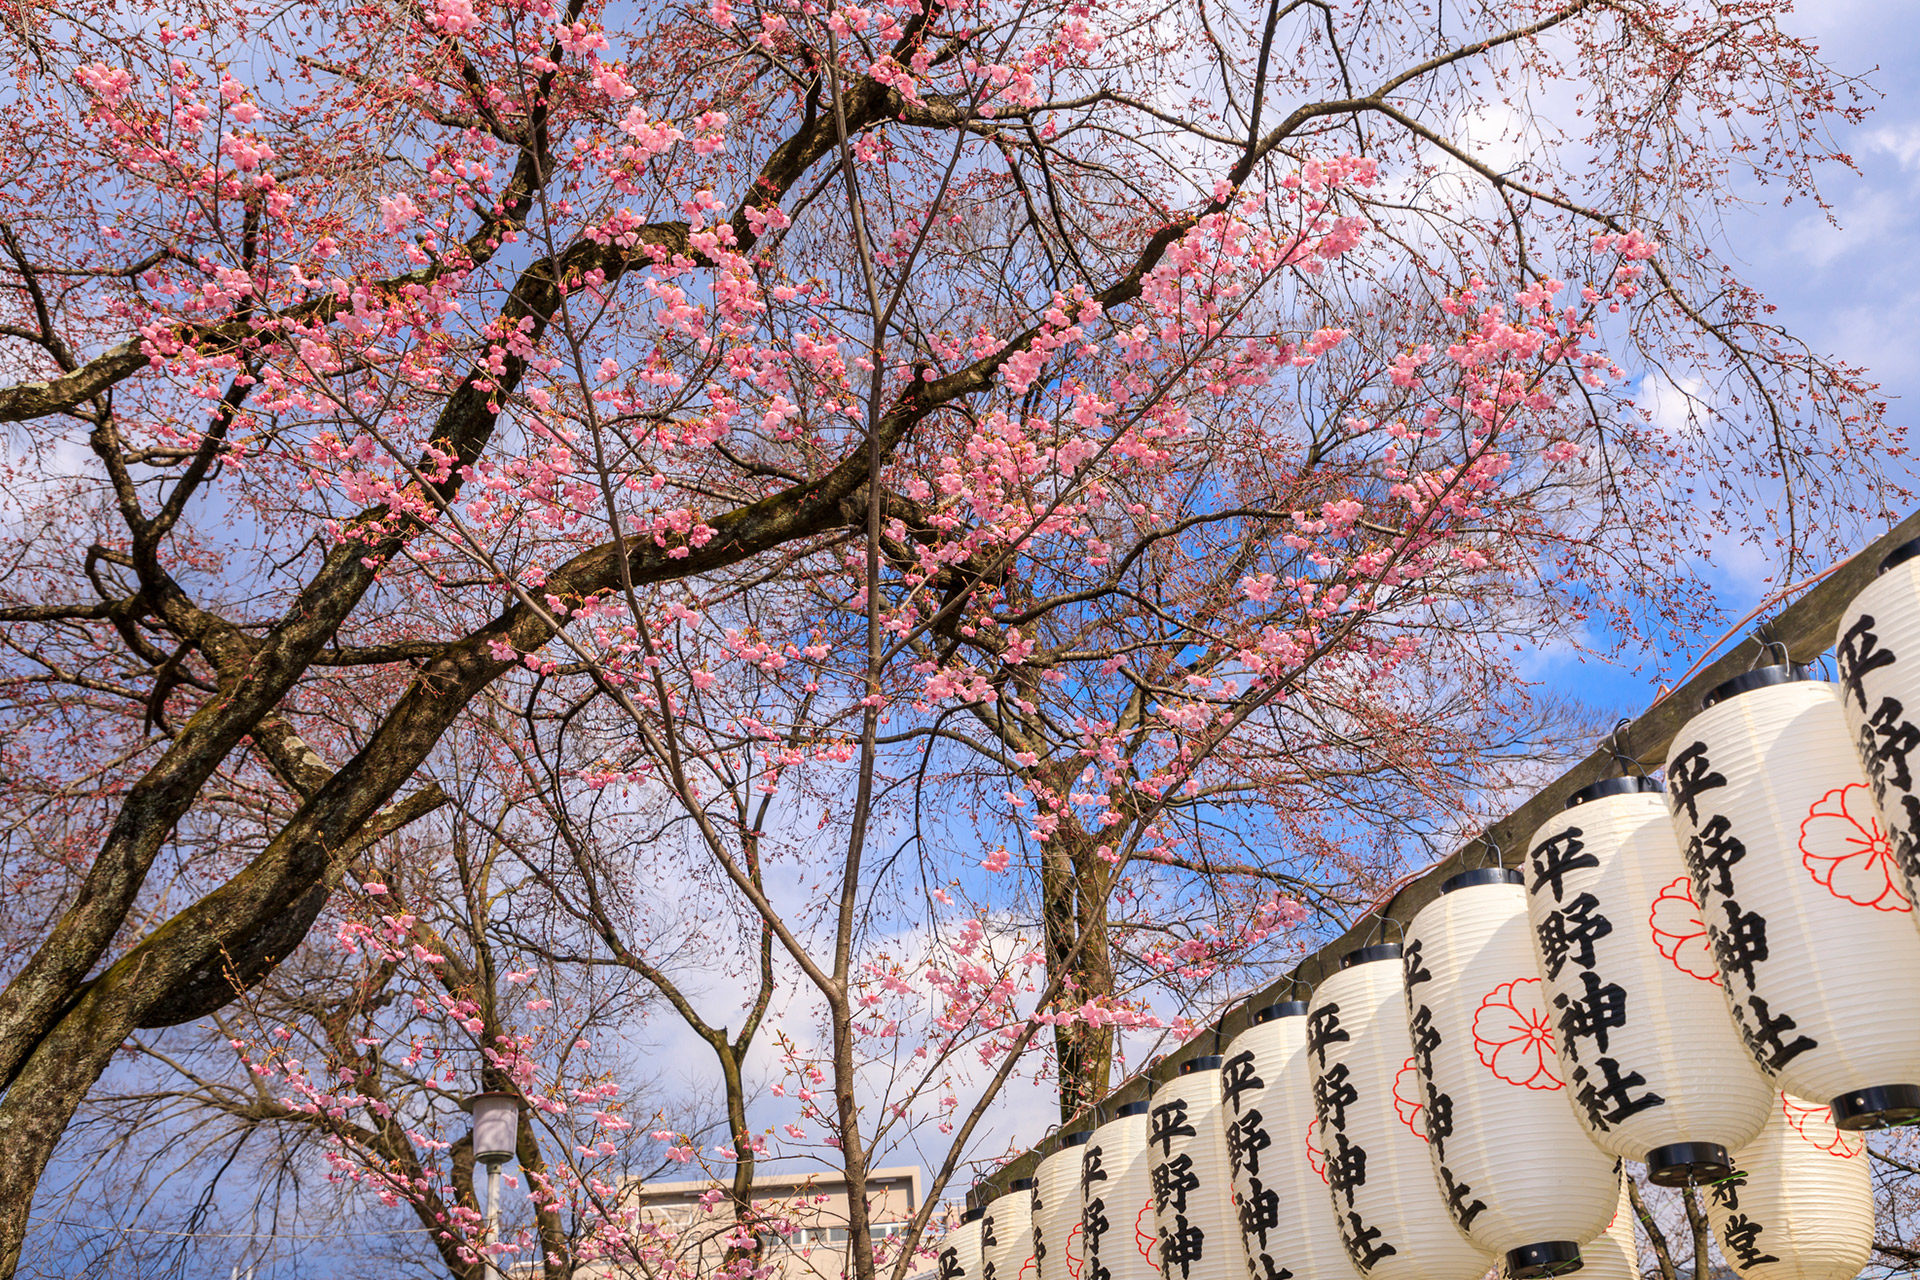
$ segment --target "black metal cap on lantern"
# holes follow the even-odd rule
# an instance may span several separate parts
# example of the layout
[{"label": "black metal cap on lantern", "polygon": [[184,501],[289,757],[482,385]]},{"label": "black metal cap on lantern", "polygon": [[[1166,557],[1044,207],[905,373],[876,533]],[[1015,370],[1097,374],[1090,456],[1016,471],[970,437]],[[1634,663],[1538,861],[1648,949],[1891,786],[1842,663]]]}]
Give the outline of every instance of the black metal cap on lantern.
[{"label": "black metal cap on lantern", "polygon": [[1920,555],[1920,539],[1913,539],[1895,548],[1883,558],[1876,573],[1882,574]]},{"label": "black metal cap on lantern", "polygon": [[1150,1103],[1146,1101],[1136,1101],[1122,1104],[1115,1109],[1115,1119],[1147,1114],[1150,1109]]},{"label": "black metal cap on lantern", "polygon": [[979,1220],[985,1213],[985,1206],[968,1207],[961,1215],[961,1220],[963,1224]]},{"label": "black metal cap on lantern", "polygon": [[1035,1179],[1031,1177],[1020,1177],[1012,1180],[1008,1185],[1008,1193],[1032,1189],[1035,1185]]},{"label": "black metal cap on lantern", "polygon": [[1621,776],[1599,780],[1572,793],[1567,799],[1564,807],[1570,809],[1607,797],[1621,794],[1660,793],[1664,791],[1663,783],[1653,778]]},{"label": "black metal cap on lantern", "polygon": [[1920,1118],[1920,1086],[1909,1084],[1894,1084],[1853,1091],[1832,1099],[1829,1104],[1836,1127],[1842,1130],[1858,1131],[1894,1127]]},{"label": "black metal cap on lantern", "polygon": [[1439,892],[1443,895],[1466,888],[1497,884],[1525,885],[1524,876],[1519,870],[1501,867],[1481,867],[1460,872],[1444,881]]},{"label": "black metal cap on lantern", "polygon": [[1263,1007],[1254,1011],[1250,1020],[1255,1026],[1285,1017],[1304,1016],[1308,1013],[1308,1003],[1298,1000],[1281,1002]]},{"label": "black metal cap on lantern", "polygon": [[1224,1063],[1224,1056],[1215,1054],[1198,1056],[1183,1062],[1179,1064],[1178,1074],[1183,1075],[1191,1074],[1200,1071],[1221,1069]]},{"label": "black metal cap on lantern", "polygon": [[1075,1130],[1062,1135],[1059,1142],[1059,1148],[1069,1148],[1085,1144],[1089,1141],[1092,1135],[1092,1130]]},{"label": "black metal cap on lantern", "polygon": [[1742,694],[1757,689],[1817,678],[1811,667],[1802,664],[1785,663],[1759,667],[1724,681],[1704,696],[1701,705],[1704,710]]},{"label": "black metal cap on lantern", "polygon": [[1725,1147],[1719,1144],[1685,1142],[1665,1145],[1650,1150],[1645,1157],[1649,1181],[1660,1186],[1679,1186],[1698,1185],[1727,1177],[1734,1172],[1731,1160]]},{"label": "black metal cap on lantern", "polygon": [[1402,946],[1398,943],[1379,943],[1360,947],[1346,953],[1340,961],[1340,968],[1345,969],[1361,964],[1389,960],[1399,960],[1402,955]]},{"label": "black metal cap on lantern", "polygon": [[1580,1270],[1584,1265],[1578,1244],[1570,1241],[1554,1241],[1529,1245],[1507,1251],[1505,1255],[1505,1274],[1513,1280],[1533,1280],[1564,1275]]}]

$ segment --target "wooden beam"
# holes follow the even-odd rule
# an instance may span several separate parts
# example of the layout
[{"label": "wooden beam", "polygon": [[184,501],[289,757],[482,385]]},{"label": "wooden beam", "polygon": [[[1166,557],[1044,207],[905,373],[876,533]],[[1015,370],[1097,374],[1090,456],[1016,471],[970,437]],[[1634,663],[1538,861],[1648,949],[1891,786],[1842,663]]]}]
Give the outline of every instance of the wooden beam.
[{"label": "wooden beam", "polygon": [[[1794,662],[1811,662],[1831,649],[1842,610],[1877,575],[1880,563],[1892,549],[1920,537],[1920,511],[1916,511],[1753,630],[1753,634],[1658,701],[1617,735],[1620,752],[1651,767],[1663,764],[1676,733],[1700,710],[1703,696],[1724,681],[1759,664],[1763,644],[1783,644]],[[1218,1021],[1218,1042],[1224,1045],[1250,1024],[1251,1011],[1287,999],[1299,999],[1339,967],[1341,956],[1380,937],[1386,921],[1404,927],[1420,909],[1436,898],[1444,880],[1463,869],[1462,853],[1470,853],[1476,865],[1486,862],[1489,842],[1500,850],[1503,865],[1519,866],[1532,833],[1565,807],[1566,798],[1581,788],[1616,773],[1612,734],[1589,755],[1510,814],[1491,824],[1456,852],[1404,886],[1389,901],[1384,912],[1372,913],[1301,961],[1290,973],[1226,1012]],[[1101,1104],[1104,1110],[1149,1096],[1153,1082],[1171,1080],[1184,1060],[1213,1051],[1215,1035],[1211,1029],[1169,1053],[1150,1069],[1123,1082]],[[999,1194],[1013,1178],[1031,1176],[1038,1160],[1058,1147],[1058,1136],[1051,1136],[985,1178],[982,1195]],[[1060,1128],[1060,1133],[1093,1126],[1096,1116],[1088,1110]]]}]

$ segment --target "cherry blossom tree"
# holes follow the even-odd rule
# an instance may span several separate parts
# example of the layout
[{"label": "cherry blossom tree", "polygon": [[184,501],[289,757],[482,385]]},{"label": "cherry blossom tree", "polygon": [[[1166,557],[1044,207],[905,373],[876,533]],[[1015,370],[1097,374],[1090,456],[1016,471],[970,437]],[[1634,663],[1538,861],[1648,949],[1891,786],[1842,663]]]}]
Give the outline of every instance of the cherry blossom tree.
[{"label": "cherry blossom tree", "polygon": [[[633,1039],[647,992],[577,967],[557,970],[512,947],[512,884],[537,833],[500,791],[478,785],[477,771],[496,765],[469,734],[439,750],[436,771],[454,795],[449,809],[409,831],[356,873],[357,891],[335,895],[313,937],[231,1004],[193,1025],[137,1033],[77,1118],[67,1148],[79,1156],[42,1203],[68,1222],[173,1222],[184,1230],[114,1238],[95,1265],[145,1275],[164,1268],[218,1269],[235,1260],[223,1224],[285,1233],[297,1262],[302,1240],[352,1239],[356,1256],[390,1250],[395,1266],[432,1260],[434,1271],[468,1280],[490,1276],[488,1252],[502,1247],[485,1226],[464,1100],[477,1084],[523,1098],[511,1182],[531,1193],[510,1240],[555,1277],[598,1255],[609,1223],[633,1227],[612,1189],[678,1167],[649,1135],[667,1125],[689,1134],[729,1133],[695,1097],[647,1105],[660,1088]],[[33,1262],[59,1271],[67,1241],[35,1241]]]},{"label": "cherry blossom tree", "polygon": [[[1153,1024],[1153,999],[1259,971],[1314,906],[1340,907],[1570,729],[1519,682],[1514,647],[1652,635],[1710,611],[1697,553],[1716,533],[1755,528],[1789,578],[1844,544],[1894,493],[1869,467],[1899,448],[1859,372],[1796,343],[1714,251],[1717,208],[1761,179],[1810,197],[1854,88],[1783,26],[1785,4],[1623,0],[1387,6],[937,2],[596,5],[454,0],[374,8],[215,2],[155,17],[110,3],[31,11],[8,28],[17,88],[0,140],[16,179],[0,196],[9,445],[4,532],[6,981],[0,1009],[1,1271],[15,1270],[35,1186],[93,1084],[141,1030],[205,1023],[346,926],[366,965],[410,964],[426,1017],[483,1024],[469,1073],[558,1105],[571,1090],[624,1123],[560,1046],[487,1022],[498,981],[447,980],[456,950],[366,913],[392,879],[450,894],[438,832],[504,805],[546,833],[507,922],[468,907],[462,965],[498,946],[540,954],[541,972],[622,970],[701,1032],[723,1076],[737,1267],[756,1265],[744,1056],[761,1031],[697,1006],[648,920],[679,893],[745,936],[750,982],[818,1031],[779,1058],[817,1148],[851,1184],[855,1272],[910,1268],[927,1212],[892,1253],[876,1248],[858,1191],[879,1150],[941,1129],[934,1197],[962,1170],[985,1106],[1046,1028],[1066,1113],[1109,1086],[1118,1026]],[[378,1112],[347,1041],[291,1067],[265,1034],[235,1037],[292,1109],[319,1108],[355,1169],[437,1140],[330,1117]],[[541,1191],[557,1239],[611,1242],[633,1226],[584,1174]],[[1687,430],[1635,413],[1638,378],[1699,388]],[[471,731],[497,754],[484,794],[462,794],[440,752]],[[463,1217],[449,1266],[500,1247]],[[964,1108],[953,1071],[967,1053],[985,1076]],[[407,1194],[462,1201],[421,1172]],[[654,833],[595,842],[598,823]]]}]

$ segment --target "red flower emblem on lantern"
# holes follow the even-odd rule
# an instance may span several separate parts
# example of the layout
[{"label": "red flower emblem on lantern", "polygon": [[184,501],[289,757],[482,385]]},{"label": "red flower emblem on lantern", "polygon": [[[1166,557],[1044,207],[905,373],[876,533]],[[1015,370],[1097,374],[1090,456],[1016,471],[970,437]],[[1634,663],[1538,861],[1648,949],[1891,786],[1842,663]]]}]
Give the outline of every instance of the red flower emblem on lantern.
[{"label": "red flower emblem on lantern", "polygon": [[1153,1199],[1149,1196],[1135,1220],[1136,1244],[1139,1252],[1156,1270],[1160,1268],[1159,1243],[1154,1215]]},{"label": "red flower emblem on lantern", "polygon": [[1394,1078],[1392,1093],[1396,1113],[1403,1124],[1422,1141],[1430,1141],[1423,1115],[1425,1107],[1421,1086],[1412,1056],[1410,1056]]},{"label": "red flower emblem on lantern", "polygon": [[1475,1014],[1472,1030],[1474,1044],[1481,1061],[1499,1078],[1511,1084],[1537,1090],[1558,1090],[1564,1086],[1550,1065],[1555,1054],[1553,1032],[1542,999],[1542,981],[1530,978],[1504,983],[1487,994]]},{"label": "red flower emblem on lantern", "polygon": [[1018,1280],[1038,1280],[1037,1258],[1031,1254],[1023,1265],[1018,1276]]},{"label": "red flower emblem on lantern", "polygon": [[1814,804],[1800,827],[1799,845],[1805,865],[1815,881],[1846,902],[1883,911],[1910,911],[1912,905],[1901,882],[1892,847],[1873,808],[1867,784],[1855,783],[1829,791]]},{"label": "red flower emblem on lantern", "polygon": [[1330,1184],[1327,1169],[1327,1155],[1324,1147],[1316,1142],[1317,1118],[1309,1120],[1306,1131],[1305,1145],[1310,1166],[1323,1182]]},{"label": "red flower emblem on lantern", "polygon": [[1068,1274],[1071,1280],[1079,1280],[1085,1263],[1084,1252],[1083,1228],[1081,1223],[1076,1222],[1070,1231],[1065,1248]]},{"label": "red flower emblem on lantern", "polygon": [[1834,1126],[1830,1106],[1798,1101],[1783,1092],[1780,1096],[1783,1112],[1791,1128],[1808,1143],[1841,1158],[1854,1158],[1864,1153],[1866,1144],[1862,1136],[1839,1130]]},{"label": "red flower emblem on lantern", "polygon": [[1711,942],[1688,876],[1681,876],[1665,887],[1653,901],[1649,919],[1654,945],[1679,971],[1699,980],[1724,985],[1714,960]]}]

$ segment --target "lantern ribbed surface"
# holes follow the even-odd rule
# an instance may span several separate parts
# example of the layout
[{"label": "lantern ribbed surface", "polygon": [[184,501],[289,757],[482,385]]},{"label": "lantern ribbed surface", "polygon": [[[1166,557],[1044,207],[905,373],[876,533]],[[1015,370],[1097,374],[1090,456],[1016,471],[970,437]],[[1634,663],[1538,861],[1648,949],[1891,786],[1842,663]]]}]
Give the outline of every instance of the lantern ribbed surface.
[{"label": "lantern ribbed surface", "polygon": [[1083,1263],[1080,1193],[1082,1150],[1078,1145],[1064,1145],[1040,1161],[1036,1171],[1032,1197],[1032,1218],[1035,1241],[1034,1251],[1039,1280],[1080,1280]]},{"label": "lantern ribbed surface", "polygon": [[1874,1204],[1864,1136],[1835,1129],[1828,1107],[1787,1095],[1777,1095],[1774,1113],[1758,1137],[1734,1156],[1743,1177],[1709,1187],[1706,1207],[1723,1256],[1743,1280],[1850,1280],[1867,1264],[1874,1235]]},{"label": "lantern ribbed surface", "polygon": [[991,1200],[981,1220],[982,1280],[1035,1280],[1034,1241],[1029,1187],[1022,1186]]},{"label": "lantern ribbed surface", "polygon": [[[1368,1280],[1479,1280],[1493,1260],[1458,1231],[1436,1184],[1420,1119],[1398,948],[1385,947],[1391,958],[1363,960],[1330,976],[1313,992],[1307,1032],[1316,1121],[1313,1156],[1326,1170],[1332,1202],[1350,1261]],[[1396,1097],[1396,1079],[1407,1087]]]},{"label": "lantern ribbed surface", "polygon": [[1914,775],[1920,760],[1912,757],[1920,744],[1920,573],[1920,558],[1908,558],[1886,570],[1854,598],[1840,617],[1835,648],[1843,708],[1856,751],[1870,782],[1877,813],[1906,879],[1909,895],[1920,878],[1920,780]]},{"label": "lantern ribbed surface", "polygon": [[1711,949],[1662,794],[1640,791],[1599,796],[1569,809],[1534,832],[1523,868],[1535,951],[1560,1067],[1576,1114],[1597,1146],[1616,1156],[1647,1164],[1654,1181],[1666,1184],[1708,1180],[1729,1173],[1729,1154],[1756,1136],[1770,1111],[1775,1091],[1754,1065],[1727,1011]]},{"label": "lantern ribbed surface", "polygon": [[1305,1140],[1315,1121],[1306,1034],[1308,1020],[1304,1010],[1255,1024],[1230,1042],[1222,1072],[1223,1090],[1231,1115],[1228,1136],[1242,1235],[1254,1280],[1357,1280],[1328,1201],[1324,1165],[1316,1169]]},{"label": "lantern ribbed surface", "polygon": [[1143,1112],[1120,1116],[1097,1127],[1082,1152],[1082,1210],[1085,1265],[1083,1280],[1160,1280],[1156,1231],[1147,1147],[1148,1116]]},{"label": "lantern ribbed surface", "polygon": [[1150,1103],[1147,1137],[1161,1268],[1165,1280],[1247,1280],[1247,1263],[1240,1237],[1227,1149],[1227,1119],[1219,1057],[1197,1059],[1212,1065],[1186,1071],[1156,1089]]},{"label": "lantern ribbed surface", "polygon": [[1425,1127],[1435,1177],[1455,1221],[1475,1245],[1502,1258],[1515,1278],[1570,1271],[1580,1245],[1598,1236],[1615,1214],[1619,1187],[1615,1159],[1592,1144],[1574,1111],[1565,1086],[1536,960],[1524,888],[1503,878],[1456,888],[1423,907],[1408,927],[1404,964],[1414,1066],[1423,1089]]},{"label": "lantern ribbed surface", "polygon": [[[1883,1120],[1889,1107],[1920,1106],[1920,1003],[1904,997],[1904,977],[1920,971],[1920,944],[1901,874],[1875,821],[1868,789],[1849,734],[1836,685],[1795,679],[1730,694],[1688,722],[1674,739],[1667,765],[1669,810],[1687,861],[1728,1003],[1750,1055],[1787,1093],[1834,1105],[1845,1126],[1858,1127]],[[1747,680],[1779,679],[1774,668],[1751,674]]]},{"label": "lantern ribbed surface", "polygon": [[1635,1216],[1629,1199],[1625,1177],[1620,1176],[1615,1214],[1602,1234],[1581,1247],[1583,1264],[1579,1273],[1581,1280],[1640,1280]]},{"label": "lantern ribbed surface", "polygon": [[965,1221],[948,1233],[937,1254],[938,1280],[981,1280],[982,1260],[981,1239],[982,1219],[976,1218],[970,1221]]}]

